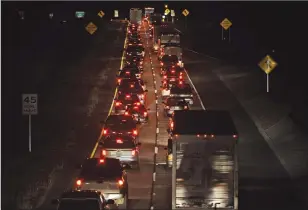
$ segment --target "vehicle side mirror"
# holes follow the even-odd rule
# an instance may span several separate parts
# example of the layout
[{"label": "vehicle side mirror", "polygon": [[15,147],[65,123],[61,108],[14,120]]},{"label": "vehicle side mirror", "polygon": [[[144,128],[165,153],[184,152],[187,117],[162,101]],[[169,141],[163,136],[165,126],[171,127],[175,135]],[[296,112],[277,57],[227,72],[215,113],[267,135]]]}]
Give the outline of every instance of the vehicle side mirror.
[{"label": "vehicle side mirror", "polygon": [[51,201],[51,205],[52,203],[54,205],[59,203],[59,199],[52,199]]},{"label": "vehicle side mirror", "polygon": [[106,203],[108,205],[114,205],[115,203],[116,202],[112,199],[108,199]]},{"label": "vehicle side mirror", "polygon": [[148,92],[148,90],[145,90],[145,92]]},{"label": "vehicle side mirror", "polygon": [[103,142],[99,142],[98,144],[101,148],[103,146]]}]

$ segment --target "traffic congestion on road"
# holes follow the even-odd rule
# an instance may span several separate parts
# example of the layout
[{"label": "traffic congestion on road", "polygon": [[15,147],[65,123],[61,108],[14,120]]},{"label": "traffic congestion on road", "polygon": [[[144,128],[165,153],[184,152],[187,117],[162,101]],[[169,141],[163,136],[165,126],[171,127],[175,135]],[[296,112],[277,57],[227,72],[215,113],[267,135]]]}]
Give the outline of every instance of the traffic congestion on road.
[{"label": "traffic congestion on road", "polygon": [[[228,79],[240,77],[236,74],[237,68],[220,60],[192,50],[188,40],[190,36],[185,21],[185,30],[180,28],[173,10],[172,18],[157,12],[153,7],[142,8],[128,8],[126,12],[130,18],[119,18],[118,9],[110,19],[104,19],[95,26],[92,32],[85,28],[93,38],[87,45],[88,52],[82,67],[75,71],[76,66],[81,65],[73,61],[73,67],[65,68],[54,80],[61,80],[52,87],[49,96],[63,94],[61,103],[66,105],[66,110],[57,114],[74,121],[71,125],[69,120],[52,122],[59,130],[49,128],[56,134],[65,123],[70,124],[62,130],[72,129],[64,141],[62,133],[58,135],[63,147],[59,149],[55,143],[49,154],[51,160],[50,165],[60,162],[52,171],[43,187],[31,190],[35,195],[14,195],[18,201],[16,210],[36,209],[41,210],[93,210],[116,209],[122,210],[145,209],[151,210],[158,209],[232,209],[259,209],[261,205],[266,209],[271,210],[276,207],[282,210],[289,209],[288,196],[292,195],[290,201],[299,203],[293,206],[304,206],[302,192],[303,187],[292,181],[278,156],[263,135],[239,100],[225,83]],[[72,87],[65,89],[57,88],[60,83],[73,83]],[[51,115],[60,105],[52,109],[43,110]],[[75,22],[69,26],[75,30],[80,28]],[[77,11],[82,17],[75,17],[81,21],[85,17],[83,12]],[[64,29],[70,20],[63,22],[61,17],[61,24]],[[47,174],[48,169],[38,166],[40,170]],[[186,17],[189,11],[185,9],[182,14]],[[105,14],[100,11],[98,15],[101,19]],[[46,158],[41,164],[48,165]],[[170,9],[165,4],[165,11]],[[75,96],[66,98],[71,93]],[[87,98],[88,102],[80,103]],[[31,135],[29,126],[29,140]],[[227,76],[220,74],[223,71]],[[43,154],[45,149],[40,149]],[[54,139],[56,135],[49,138]]]}]

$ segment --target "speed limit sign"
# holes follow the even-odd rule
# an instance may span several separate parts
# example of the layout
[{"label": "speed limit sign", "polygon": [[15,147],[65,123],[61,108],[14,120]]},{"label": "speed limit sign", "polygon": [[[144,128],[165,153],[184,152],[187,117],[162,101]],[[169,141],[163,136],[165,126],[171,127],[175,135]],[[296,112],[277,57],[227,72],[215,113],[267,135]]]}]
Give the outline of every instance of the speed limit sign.
[{"label": "speed limit sign", "polygon": [[37,115],[38,113],[38,95],[36,94],[22,94],[22,111],[23,115]]}]

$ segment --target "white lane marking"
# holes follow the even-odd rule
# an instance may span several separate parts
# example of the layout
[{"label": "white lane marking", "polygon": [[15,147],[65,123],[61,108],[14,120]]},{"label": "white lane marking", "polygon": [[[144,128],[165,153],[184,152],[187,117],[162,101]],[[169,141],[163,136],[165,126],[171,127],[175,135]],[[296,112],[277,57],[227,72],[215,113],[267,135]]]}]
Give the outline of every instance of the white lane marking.
[{"label": "white lane marking", "polygon": [[153,182],[157,181],[156,180],[156,172],[154,172],[153,175]]},{"label": "white lane marking", "polygon": [[210,56],[203,53],[198,52],[188,48],[185,48],[183,49],[193,53],[206,57],[214,60],[221,61],[221,59]]},{"label": "white lane marking", "polygon": [[155,150],[155,154],[159,153],[158,152],[158,147],[156,145]]},{"label": "white lane marking", "polygon": [[199,94],[192,81],[186,69],[184,70],[186,74],[188,79],[192,86],[200,102],[201,106],[203,110],[206,110],[204,105]]},{"label": "white lane marking", "polygon": [[156,131],[157,135],[159,132],[159,128],[157,126]]}]

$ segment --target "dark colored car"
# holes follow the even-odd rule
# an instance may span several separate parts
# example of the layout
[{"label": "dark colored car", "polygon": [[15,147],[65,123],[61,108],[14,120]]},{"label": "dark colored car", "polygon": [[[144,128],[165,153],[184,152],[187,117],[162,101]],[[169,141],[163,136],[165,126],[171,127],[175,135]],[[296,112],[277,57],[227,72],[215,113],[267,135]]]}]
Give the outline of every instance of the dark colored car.
[{"label": "dark colored car", "polygon": [[163,102],[164,108],[164,109],[166,116],[171,116],[175,110],[189,110],[189,108],[188,104],[185,100],[184,98],[178,97],[169,97]]},{"label": "dark colored car", "polygon": [[143,71],[143,57],[137,56],[131,56],[133,57],[128,57],[130,58],[126,59],[126,64],[129,65],[135,65],[139,68],[140,68],[141,71]]},{"label": "dark colored car", "polygon": [[126,50],[126,58],[131,57],[137,56],[141,56],[144,57],[145,53],[144,48],[142,46],[134,45],[129,45]]},{"label": "dark colored car", "polygon": [[108,206],[110,205],[114,205],[115,201],[112,199],[106,200],[106,199],[101,192],[94,190],[71,190],[73,191],[69,191],[62,193],[61,197],[57,199],[52,199],[52,204],[57,204],[57,210],[64,210],[81,209],[102,210],[113,209]]},{"label": "dark colored car", "polygon": [[122,135],[128,135],[132,136],[136,138],[138,136],[138,132],[136,124],[132,117],[133,116],[120,115],[112,114],[108,116],[108,117],[104,124],[103,133],[102,131],[103,136],[117,135],[121,134]]},{"label": "dark colored car", "polygon": [[175,55],[164,55],[162,58],[160,63],[161,67],[173,66],[178,65],[179,61],[177,56]]},{"label": "dark colored car", "polygon": [[146,107],[142,104],[138,105],[140,106],[136,105],[131,105],[127,106],[127,108],[124,114],[127,115],[133,116],[133,118],[136,122],[140,123],[144,123],[148,122],[149,117],[148,114]]},{"label": "dark colored car", "polygon": [[193,91],[190,85],[186,83],[179,85],[175,85],[171,87],[170,92],[170,97],[178,97],[182,98],[191,105],[194,103],[193,100]]},{"label": "dark colored car", "polygon": [[123,93],[120,93],[115,100],[115,112],[118,113],[124,114],[125,111],[127,107],[126,107],[127,105],[140,103],[141,104],[139,97],[137,95],[128,93],[127,94]]}]

